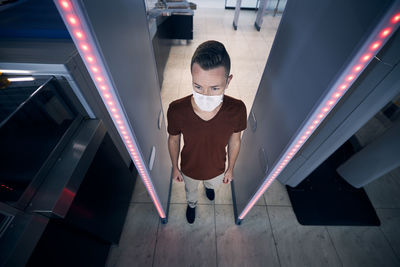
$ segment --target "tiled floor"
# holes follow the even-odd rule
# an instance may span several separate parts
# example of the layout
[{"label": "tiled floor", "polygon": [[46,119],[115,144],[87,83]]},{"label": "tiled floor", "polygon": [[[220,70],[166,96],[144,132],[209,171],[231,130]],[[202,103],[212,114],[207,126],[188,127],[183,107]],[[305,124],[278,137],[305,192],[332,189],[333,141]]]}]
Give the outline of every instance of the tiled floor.
[{"label": "tiled floor", "polygon": [[[366,188],[382,222],[381,227],[326,227],[302,226],[296,220],[285,188],[277,181],[273,183],[264,196],[250,212],[240,226],[235,225],[232,204],[232,198],[229,186],[222,185],[216,193],[215,201],[211,202],[201,193],[195,223],[190,226],[185,220],[185,195],[183,183],[173,182],[168,225],[161,224],[155,209],[139,177],[119,245],[113,247],[109,255],[107,266],[251,266],[400,266],[400,178],[398,170],[375,182]],[[233,11],[223,9],[224,1],[196,1],[199,9],[195,11],[194,24],[194,40],[187,45],[177,45],[173,47],[168,61],[161,93],[163,105],[165,112],[171,101],[191,93],[190,59],[196,47],[203,41],[210,39],[222,41],[226,46],[232,61],[233,80],[226,93],[234,97],[243,99],[249,111],[253,100],[281,17],[265,16],[261,32],[257,32],[253,26],[256,15],[254,11],[241,11],[238,32],[232,29]],[[204,192],[202,185],[198,192]]]}]

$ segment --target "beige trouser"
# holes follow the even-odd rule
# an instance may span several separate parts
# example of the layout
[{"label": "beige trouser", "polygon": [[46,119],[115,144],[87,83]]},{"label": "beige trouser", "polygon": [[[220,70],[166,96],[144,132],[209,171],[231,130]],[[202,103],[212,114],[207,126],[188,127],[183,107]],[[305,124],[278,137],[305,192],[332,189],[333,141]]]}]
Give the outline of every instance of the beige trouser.
[{"label": "beige trouser", "polygon": [[[186,197],[188,205],[192,208],[196,207],[198,198],[198,186],[201,181],[202,180],[196,180],[191,178],[187,176],[182,173],[185,185]],[[209,189],[215,189],[223,182],[224,174],[225,173],[222,174],[217,176],[211,179],[203,181],[204,186]]]}]

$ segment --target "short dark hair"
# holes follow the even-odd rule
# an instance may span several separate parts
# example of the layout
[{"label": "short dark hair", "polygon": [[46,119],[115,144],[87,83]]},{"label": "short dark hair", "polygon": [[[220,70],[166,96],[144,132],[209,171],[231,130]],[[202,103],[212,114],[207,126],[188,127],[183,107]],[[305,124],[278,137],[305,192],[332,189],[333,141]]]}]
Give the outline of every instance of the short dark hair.
[{"label": "short dark hair", "polygon": [[212,40],[201,43],[197,48],[193,55],[191,62],[191,71],[194,63],[199,64],[202,69],[207,70],[213,69],[222,66],[225,68],[226,76],[227,78],[229,76],[231,64],[230,62],[230,58],[223,44],[217,41]]}]

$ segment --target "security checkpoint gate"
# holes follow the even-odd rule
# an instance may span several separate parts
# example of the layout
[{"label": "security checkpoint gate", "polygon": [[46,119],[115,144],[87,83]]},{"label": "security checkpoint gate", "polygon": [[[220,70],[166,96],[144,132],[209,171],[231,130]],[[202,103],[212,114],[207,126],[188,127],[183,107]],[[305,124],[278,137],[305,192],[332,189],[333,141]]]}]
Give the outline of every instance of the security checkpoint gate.
[{"label": "security checkpoint gate", "polygon": [[[400,23],[400,1],[389,0],[365,2],[360,10],[357,1],[323,1],[309,0],[304,2],[288,1],[248,120],[248,127],[243,136],[241,150],[235,168],[235,178],[232,188],[236,223],[240,223],[273,181],[277,178],[283,183],[294,186],[299,183],[358,129],[370,114],[356,109],[356,107],[370,106],[375,111],[398,92],[398,87],[390,85],[365,89],[358,85],[371,72],[364,69],[375,67],[378,82],[395,75],[398,53],[384,47],[387,41],[396,39],[395,33]],[[136,167],[163,222],[167,221],[168,206],[171,182],[171,165],[168,153],[165,126],[163,119],[155,63],[148,31],[144,5],[141,1],[129,3],[122,1],[99,5],[94,1],[78,1],[54,0],[80,54],[96,86],[96,92],[100,95],[129,154]],[[390,66],[376,59],[383,48],[390,59],[396,58],[395,62]],[[369,103],[371,93],[375,94],[373,105]],[[308,16],[308,10],[314,10],[314,16]],[[118,14],[118,19],[113,19],[112,14]],[[388,83],[396,81],[388,79]]]}]

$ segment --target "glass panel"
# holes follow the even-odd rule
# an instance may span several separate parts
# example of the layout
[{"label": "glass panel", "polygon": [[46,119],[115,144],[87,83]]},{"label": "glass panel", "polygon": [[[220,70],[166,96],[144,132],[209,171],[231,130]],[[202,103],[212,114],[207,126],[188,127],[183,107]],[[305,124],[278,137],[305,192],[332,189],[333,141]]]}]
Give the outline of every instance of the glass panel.
[{"label": "glass panel", "polygon": [[37,79],[33,81],[25,82],[10,82],[6,79],[13,77],[12,76],[0,75],[0,125],[24,102],[42,85],[50,78],[48,77],[41,79]]},{"label": "glass panel", "polygon": [[[33,179],[72,122],[76,116],[76,112],[67,105],[57,91],[52,82],[49,81],[40,87],[7,118],[0,123],[0,201],[17,201]],[[21,91],[30,86],[25,82],[21,82]],[[19,90],[17,85],[13,90]]]}]

